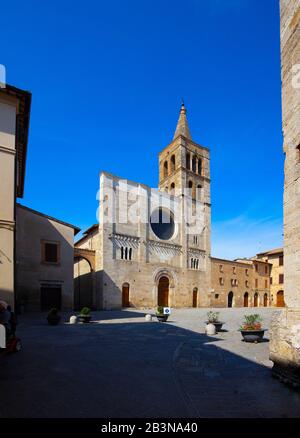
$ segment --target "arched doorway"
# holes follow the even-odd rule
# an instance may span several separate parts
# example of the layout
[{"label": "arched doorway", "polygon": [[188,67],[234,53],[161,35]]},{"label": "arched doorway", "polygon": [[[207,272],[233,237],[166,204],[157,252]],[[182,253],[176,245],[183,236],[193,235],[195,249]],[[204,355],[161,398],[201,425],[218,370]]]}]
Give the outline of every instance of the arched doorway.
[{"label": "arched doorway", "polygon": [[78,310],[84,307],[89,307],[90,309],[93,305],[93,273],[90,262],[86,259],[81,257],[76,257],[74,260],[74,309]]},{"label": "arched doorway", "polygon": [[263,304],[264,302],[264,307],[267,307],[268,305],[268,295],[266,292],[264,295],[264,299]]},{"label": "arched doorway", "polygon": [[169,305],[169,278],[165,276],[163,276],[159,279],[158,288],[158,298],[157,302],[158,306],[168,307]]},{"label": "arched doorway", "polygon": [[193,308],[197,308],[198,306],[198,290],[199,289],[195,288],[193,290]]},{"label": "arched doorway", "polygon": [[232,291],[230,291],[228,295],[228,306],[229,308],[233,307],[233,299],[234,295]]},{"label": "arched doorway", "polygon": [[128,283],[124,283],[122,286],[122,307],[125,308],[130,306],[129,295],[129,291],[130,287]]},{"label": "arched doorway", "polygon": [[244,307],[248,307],[249,305],[249,295],[247,291],[244,295]]},{"label": "arched doorway", "polygon": [[254,296],[254,307],[258,307],[258,293],[255,293]]},{"label": "arched doorway", "polygon": [[277,292],[277,297],[276,306],[279,307],[285,307],[284,296],[284,292],[285,291],[281,290]]}]

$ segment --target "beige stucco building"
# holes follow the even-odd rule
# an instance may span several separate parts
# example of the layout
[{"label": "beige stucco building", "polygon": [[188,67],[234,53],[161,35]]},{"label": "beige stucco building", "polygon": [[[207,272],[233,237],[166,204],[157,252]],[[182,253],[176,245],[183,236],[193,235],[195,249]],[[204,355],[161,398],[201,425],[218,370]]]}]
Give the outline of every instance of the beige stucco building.
[{"label": "beige stucco building", "polygon": [[279,313],[274,315],[271,328],[270,357],[274,364],[273,371],[274,375],[296,386],[300,387],[300,82],[299,77],[300,55],[300,0],[280,0],[281,49],[282,104],[285,164],[284,197],[284,266],[285,300],[286,308]]},{"label": "beige stucco building", "polygon": [[27,92],[8,85],[4,88],[0,88],[0,298],[6,300],[14,309],[15,303],[15,255],[16,247],[15,243],[16,231],[16,197],[23,198],[27,145],[31,99],[31,94]]},{"label": "beige stucco building", "polygon": [[213,307],[267,307],[271,305],[270,298],[270,274],[271,266],[268,262],[261,260],[243,259],[234,261],[215,258],[211,258],[212,274],[212,290],[210,304]]},{"label": "beige stucco building", "polygon": [[256,258],[259,260],[263,260],[270,263],[270,293],[271,305],[275,307],[285,307],[284,296],[284,255],[283,248],[276,248],[269,251],[257,254]]},{"label": "beige stucco building", "polygon": [[4,300],[17,310],[21,307],[27,310],[37,310],[49,308],[55,305],[62,308],[73,308],[73,280],[74,236],[80,229],[56,219],[17,204],[16,199],[23,197],[24,187],[31,97],[30,93],[5,84],[0,90],[0,299]]},{"label": "beige stucco building", "polygon": [[[187,123],[185,106],[182,105],[173,141],[159,154],[159,189],[154,190],[143,184],[126,180],[105,172],[100,174],[100,192],[99,225],[91,227],[86,234],[76,245],[75,283],[76,289],[75,303],[79,306],[90,304],[97,308],[112,309],[130,305],[137,307],[151,307],[159,305],[177,307],[208,306],[211,286],[210,235],[211,206],[210,201],[210,163],[209,150],[193,141]],[[95,257],[94,270],[86,254],[87,250],[94,252]],[[92,293],[84,294],[84,287],[86,283],[94,285]]]},{"label": "beige stucco building", "polygon": [[26,311],[48,310],[54,307],[61,309],[73,309],[73,277],[74,245],[74,235],[81,231],[77,227],[21,205],[17,203],[16,220],[17,225],[16,240],[16,277],[17,303]]}]

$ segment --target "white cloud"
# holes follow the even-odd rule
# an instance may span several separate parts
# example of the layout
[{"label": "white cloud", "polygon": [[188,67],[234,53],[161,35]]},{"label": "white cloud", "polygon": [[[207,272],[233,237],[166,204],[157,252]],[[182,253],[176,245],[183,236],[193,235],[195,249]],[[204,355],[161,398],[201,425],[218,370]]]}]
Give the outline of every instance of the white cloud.
[{"label": "white cloud", "polygon": [[222,258],[232,259],[253,256],[257,253],[266,250],[282,246],[282,234],[283,232],[281,220],[267,217],[256,220],[251,219],[245,214],[223,221],[219,221],[212,224],[212,256]]}]

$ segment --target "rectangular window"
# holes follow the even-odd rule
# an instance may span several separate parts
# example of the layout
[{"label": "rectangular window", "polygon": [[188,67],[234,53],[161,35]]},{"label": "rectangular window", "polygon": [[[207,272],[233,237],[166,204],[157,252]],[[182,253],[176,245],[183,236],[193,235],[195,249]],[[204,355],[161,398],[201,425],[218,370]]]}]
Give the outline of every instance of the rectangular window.
[{"label": "rectangular window", "polygon": [[250,275],[249,274],[249,270],[247,268],[245,271],[246,276]]},{"label": "rectangular window", "polygon": [[283,284],[284,282],[284,274],[279,274],[279,284]]},{"label": "rectangular window", "polygon": [[42,255],[42,263],[57,264],[59,264],[60,260],[60,244],[59,242],[47,241],[43,240],[41,241]]},{"label": "rectangular window", "polygon": [[215,299],[218,299],[219,298],[219,294],[215,294]]},{"label": "rectangular window", "polygon": [[219,279],[219,283],[220,285],[224,285],[224,281],[223,277],[220,277]]},{"label": "rectangular window", "polygon": [[222,272],[223,272],[223,265],[219,265],[219,271]]},{"label": "rectangular window", "polygon": [[259,265],[255,264],[255,271],[258,272],[258,266]]},{"label": "rectangular window", "polygon": [[274,284],[273,283],[273,280],[271,276],[270,278],[270,285]]},{"label": "rectangular window", "polygon": [[258,279],[255,279],[255,288],[258,288]]},{"label": "rectangular window", "polygon": [[282,255],[280,256],[279,257],[279,266],[283,266],[283,255]]},{"label": "rectangular window", "polygon": [[268,288],[268,280],[265,280],[265,288]]},{"label": "rectangular window", "polygon": [[233,267],[233,274],[236,274],[236,267]]},{"label": "rectangular window", "polygon": [[246,280],[245,284],[248,289],[249,286],[249,282],[250,281]]},{"label": "rectangular window", "polygon": [[265,269],[265,274],[269,273],[268,272],[268,266],[266,264]]}]

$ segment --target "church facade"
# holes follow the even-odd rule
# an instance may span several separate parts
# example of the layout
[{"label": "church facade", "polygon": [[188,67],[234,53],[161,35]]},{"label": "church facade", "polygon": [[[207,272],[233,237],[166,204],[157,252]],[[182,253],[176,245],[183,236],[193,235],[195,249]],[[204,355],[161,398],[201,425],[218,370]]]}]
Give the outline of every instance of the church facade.
[{"label": "church facade", "polygon": [[105,172],[100,174],[99,223],[91,228],[87,234],[76,243],[75,254],[75,305],[79,307],[84,304],[95,308],[110,309],[132,306],[140,308],[160,305],[174,307],[207,307],[210,303],[211,273],[210,240],[211,226],[210,181],[210,157],[208,148],[201,146],[192,140],[188,126],[184,104],[182,104],[176,129],[172,142],[159,153],[159,182],[158,189],[153,189],[143,184],[126,180]]},{"label": "church facade", "polygon": [[283,257],[283,249],[269,251],[247,259],[227,260],[211,257],[210,150],[193,141],[189,129],[184,104],[180,110],[179,118],[172,142],[159,153],[159,189],[153,189],[143,184],[127,180],[103,171],[100,176],[98,222],[83,233],[83,237],[75,244],[74,289],[74,305],[78,310],[84,306],[99,309],[119,309],[123,307],[152,308],[160,305],[173,307],[284,307],[283,277],[279,260],[269,255],[277,253]]}]

